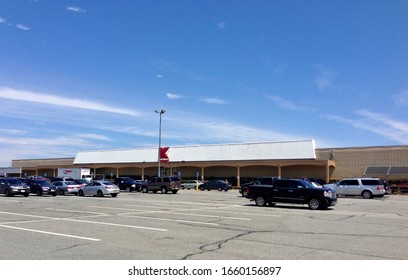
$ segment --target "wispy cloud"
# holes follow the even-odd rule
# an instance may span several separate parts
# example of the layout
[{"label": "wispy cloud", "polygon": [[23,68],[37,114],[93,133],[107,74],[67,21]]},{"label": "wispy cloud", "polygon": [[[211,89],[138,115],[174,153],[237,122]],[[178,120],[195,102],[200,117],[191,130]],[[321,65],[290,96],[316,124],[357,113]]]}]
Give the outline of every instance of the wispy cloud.
[{"label": "wispy cloud", "polygon": [[166,95],[168,99],[173,100],[175,100],[183,98],[182,96],[177,94],[167,93]]},{"label": "wispy cloud", "polygon": [[408,123],[406,122],[394,119],[386,115],[372,112],[368,110],[361,110],[356,112],[356,118],[347,118],[342,116],[336,115],[330,115],[326,117],[330,120],[345,123],[362,130],[371,132],[372,133],[383,136],[384,138],[396,141],[402,144],[408,144]]},{"label": "wispy cloud", "polygon": [[280,97],[281,96],[275,95],[265,95],[266,98],[270,100],[278,106],[283,108],[292,110],[301,111],[311,111],[315,109],[310,107],[305,106],[301,106],[296,104],[291,101]]},{"label": "wispy cloud", "polygon": [[72,6],[68,6],[67,9],[69,11],[79,13],[85,13],[86,11],[86,10],[80,7]]},{"label": "wispy cloud", "polygon": [[200,101],[205,103],[210,104],[223,105],[228,103],[224,100],[217,98],[202,98],[204,99],[200,99]]},{"label": "wispy cloud", "polygon": [[223,29],[225,29],[226,25],[226,23],[224,22],[218,22],[217,24],[218,28]]},{"label": "wispy cloud", "polygon": [[87,110],[103,111],[104,112],[120,114],[132,116],[137,116],[140,114],[136,111],[119,108],[117,108],[107,105],[93,101],[89,101],[84,99],[79,99],[69,98],[53,95],[32,92],[30,91],[17,90],[9,88],[0,88],[0,98],[22,101],[40,103],[68,107],[72,107]]},{"label": "wispy cloud", "polygon": [[315,75],[315,79],[314,81],[319,91],[324,91],[331,88],[334,88],[333,83],[333,81],[337,78],[337,74],[333,71],[322,65],[316,65],[317,72],[319,72]]},{"label": "wispy cloud", "polygon": [[20,24],[16,24],[15,26],[17,26],[15,27],[24,31],[26,31],[30,30],[30,28],[24,25]]},{"label": "wispy cloud", "polygon": [[404,107],[408,106],[408,90],[405,90],[398,94],[393,96],[393,99],[396,104],[396,105],[400,106],[404,106]]},{"label": "wispy cloud", "polygon": [[0,25],[2,23],[6,23],[6,19],[5,19],[1,17],[0,18]]}]

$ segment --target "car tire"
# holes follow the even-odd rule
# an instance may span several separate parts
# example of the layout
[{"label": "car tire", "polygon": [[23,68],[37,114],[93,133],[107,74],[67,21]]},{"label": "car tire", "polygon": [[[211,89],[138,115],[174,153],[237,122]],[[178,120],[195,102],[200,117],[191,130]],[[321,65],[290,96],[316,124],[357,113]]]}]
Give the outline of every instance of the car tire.
[{"label": "car tire", "polygon": [[113,197],[117,197],[117,193],[112,193],[111,196]]},{"label": "car tire", "polygon": [[371,192],[367,190],[366,190],[361,193],[363,194],[361,194],[364,199],[369,199],[373,198],[373,196]]},{"label": "car tire", "polygon": [[200,190],[203,191],[204,191],[204,187],[200,187]]},{"label": "car tire", "polygon": [[59,191],[59,195],[65,195],[65,193],[62,189]]},{"label": "car tire", "polygon": [[131,192],[132,191],[130,187],[126,187],[125,191],[127,192]]},{"label": "car tire", "polygon": [[222,191],[222,187],[218,187],[218,189],[217,187],[218,191]]},{"label": "car tire", "polygon": [[247,196],[247,191],[245,190],[243,190],[241,194],[244,198],[245,197]]},{"label": "car tire", "polygon": [[36,195],[38,196],[42,196],[42,191],[41,190],[37,190]]},{"label": "car tire", "polygon": [[29,195],[30,194],[26,193],[25,192],[24,197],[28,197]]},{"label": "car tire", "polygon": [[79,196],[84,196],[84,194],[83,190],[79,190],[78,195]]},{"label": "car tire", "polygon": [[5,189],[4,194],[6,197],[10,196],[10,191],[7,189]]},{"label": "car tire", "polygon": [[161,190],[162,195],[163,194],[167,194],[167,188],[166,187],[162,187]]},{"label": "car tire", "polygon": [[177,190],[172,190],[172,193],[175,194],[179,191]]},{"label": "car tire", "polygon": [[312,210],[316,210],[321,208],[322,206],[322,205],[321,201],[317,198],[311,198],[308,203],[309,208]]},{"label": "car tire", "polygon": [[264,197],[263,196],[259,196],[255,198],[255,203],[257,206],[262,207],[266,205],[266,201]]},{"label": "car tire", "polygon": [[56,196],[58,194],[54,193],[53,192],[52,196]]},{"label": "car tire", "polygon": [[142,192],[145,193],[149,192],[148,191],[147,187],[143,186],[142,188]]},{"label": "car tire", "polygon": [[97,191],[97,196],[99,197],[103,197],[104,195],[102,191],[100,190]]}]

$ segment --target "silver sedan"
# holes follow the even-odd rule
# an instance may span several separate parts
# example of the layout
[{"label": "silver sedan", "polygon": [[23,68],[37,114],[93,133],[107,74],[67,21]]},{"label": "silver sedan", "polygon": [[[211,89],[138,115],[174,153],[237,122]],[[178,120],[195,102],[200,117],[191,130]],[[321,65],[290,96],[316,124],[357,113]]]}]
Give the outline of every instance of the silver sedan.
[{"label": "silver sedan", "polygon": [[112,197],[116,197],[120,191],[119,187],[116,185],[108,181],[94,181],[89,184],[83,187],[79,190],[79,196],[95,196],[102,197],[105,195],[111,195]]}]

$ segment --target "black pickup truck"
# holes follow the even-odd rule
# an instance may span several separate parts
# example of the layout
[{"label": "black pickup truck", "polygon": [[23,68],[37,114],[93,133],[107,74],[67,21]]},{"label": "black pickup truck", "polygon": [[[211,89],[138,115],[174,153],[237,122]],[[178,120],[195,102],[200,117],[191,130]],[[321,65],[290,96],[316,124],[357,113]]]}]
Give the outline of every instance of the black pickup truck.
[{"label": "black pickup truck", "polygon": [[246,199],[254,200],[257,206],[264,206],[268,204],[272,206],[278,203],[307,204],[311,210],[321,209],[325,209],[336,204],[337,200],[337,195],[335,190],[330,188],[317,187],[304,180],[292,179],[278,179],[273,182],[273,185],[251,185],[247,186],[247,190]]}]

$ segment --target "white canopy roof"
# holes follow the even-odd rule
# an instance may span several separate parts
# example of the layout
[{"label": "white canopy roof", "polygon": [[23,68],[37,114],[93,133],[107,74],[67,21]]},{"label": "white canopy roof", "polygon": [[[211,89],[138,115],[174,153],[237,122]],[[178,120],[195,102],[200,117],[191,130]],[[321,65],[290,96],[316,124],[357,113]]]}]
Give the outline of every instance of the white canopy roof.
[{"label": "white canopy roof", "polygon": [[[270,160],[293,159],[316,159],[314,140],[303,140],[299,141],[269,142],[234,144],[205,145],[195,146],[169,147],[167,154],[170,162],[179,162],[183,161],[187,162],[208,161],[232,161],[255,160]],[[158,147],[153,148],[129,149],[118,150],[92,151],[78,152],[73,163],[75,164],[121,163],[144,162],[156,162],[158,159]]]}]

